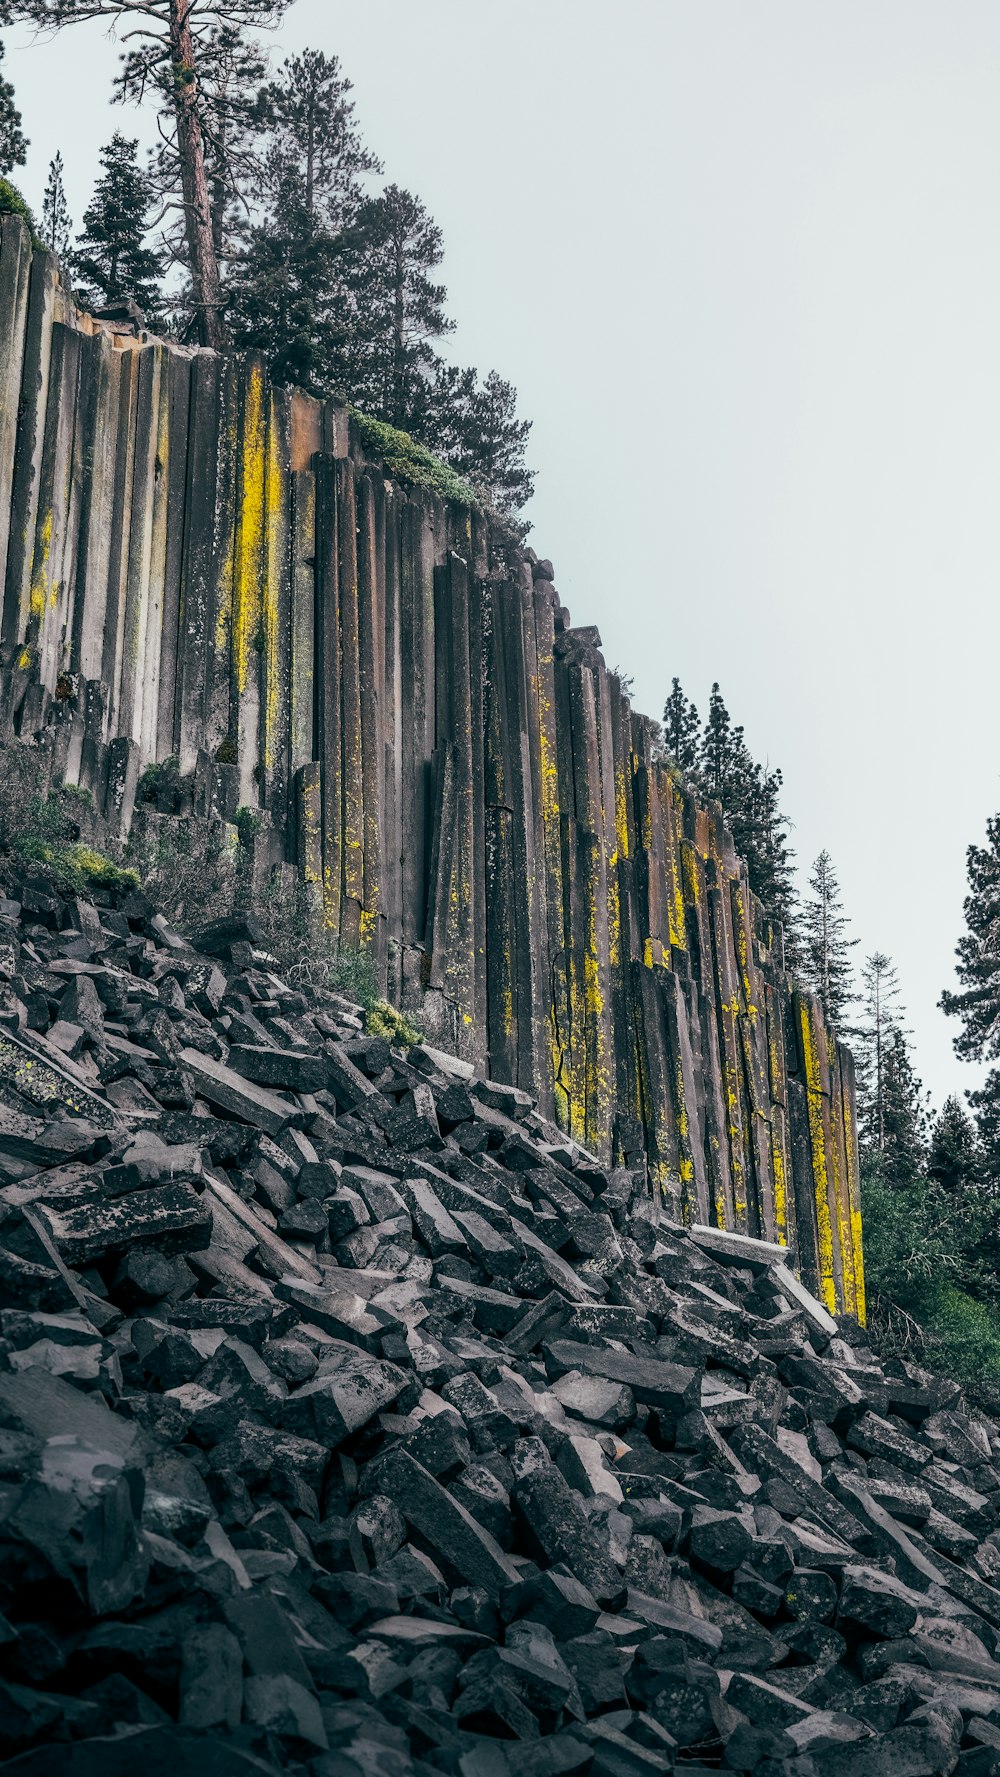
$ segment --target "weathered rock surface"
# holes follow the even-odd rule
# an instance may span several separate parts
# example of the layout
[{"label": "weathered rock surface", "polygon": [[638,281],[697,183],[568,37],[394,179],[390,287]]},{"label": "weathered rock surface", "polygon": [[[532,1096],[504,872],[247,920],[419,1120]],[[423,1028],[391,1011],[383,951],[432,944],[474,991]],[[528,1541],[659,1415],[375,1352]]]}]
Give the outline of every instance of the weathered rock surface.
[{"label": "weathered rock surface", "polygon": [[[136,901],[91,908],[85,950],[70,901],[38,914],[28,879],[0,909],[7,984],[0,1075],[0,1769],[29,1777],[297,1773],[304,1777],[622,1777],[720,1768],[772,1777],[987,1777],[1000,1767],[1000,1433],[967,1413],[954,1386],[902,1363],[877,1364],[855,1322],[833,1320],[792,1275],[788,1250],[670,1221],[642,1163],[611,1170],[557,1132],[523,1096],[456,1075],[451,1057],[360,1044],[353,1008],[283,984],[246,935],[212,931],[210,965]],[[86,1013],[70,1074],[49,1041],[69,992]],[[182,1024],[192,1095],[178,1108],[168,1028]],[[166,1021],[155,1053],[139,1040],[155,1004]],[[44,979],[48,1026],[26,1002],[29,979]]]},{"label": "weathered rock surface", "polygon": [[[573,627],[551,567],[480,510],[395,478],[365,452],[370,436],[344,403],[269,384],[260,356],[203,352],[152,338],[126,316],[98,318],[78,312],[52,255],[35,249],[20,217],[0,215],[0,736],[30,743],[53,781],[89,791],[93,827],[170,849],[181,822],[193,845],[243,837],[248,877],[263,897],[276,872],[303,882],[326,926],[350,952],[367,945],[386,997],[415,1016],[436,1048],[457,1054],[436,1108],[415,1087],[401,1093],[391,1112],[393,1149],[434,1157],[449,1136],[474,1163],[509,1120],[502,1165],[521,1174],[542,1235],[566,1212],[566,1172],[540,1154],[526,1122],[532,1102],[606,1167],[646,1160],[673,1216],[797,1246],[802,1280],[830,1311],[864,1311],[853,1064],[784,969],[782,936],[767,925],[717,805],[702,807],[654,756],[649,727],[603,659],[594,626]],[[109,1043],[108,1061],[172,1065],[174,1110],[199,1100],[279,1141],[282,1095],[328,1090],[338,1112],[364,1116],[374,1083],[354,1051],[332,1059],[320,1089],[315,1054],[291,1055],[287,1031],[267,1049],[246,1006],[227,1060],[170,1025],[167,1006],[142,1029],[138,1058]],[[47,1027],[51,1091],[69,1090],[117,984],[83,976]],[[525,1236],[494,1224],[477,1202],[451,1200],[436,1240],[468,1261],[515,1278]],[[202,961],[183,991],[202,1017],[217,1013],[224,962],[254,937],[253,921],[218,917],[201,932]],[[570,1262],[604,1264],[618,1244],[584,1171],[574,1173],[589,1216],[571,1209]],[[281,1234],[315,1245],[316,1215],[271,1195]],[[344,1259],[376,1250],[379,1217],[351,1226],[348,1203],[340,1220]],[[141,1106],[144,1073],[126,1067],[118,1100]],[[372,1166],[364,1125],[345,1160]],[[565,1274],[542,1251],[531,1258],[559,1289]],[[44,889],[31,890],[41,923],[57,916]],[[44,1016],[45,981],[31,980],[32,1015]],[[463,1100],[478,1070],[477,1113],[471,1120]],[[656,1277],[670,1284],[674,1256],[664,1250]]]}]

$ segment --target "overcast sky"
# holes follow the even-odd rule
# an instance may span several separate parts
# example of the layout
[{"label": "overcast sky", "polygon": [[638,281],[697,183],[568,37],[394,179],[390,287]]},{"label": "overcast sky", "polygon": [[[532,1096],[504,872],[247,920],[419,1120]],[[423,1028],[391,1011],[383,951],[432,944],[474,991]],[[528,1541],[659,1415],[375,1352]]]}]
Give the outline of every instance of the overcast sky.
[{"label": "overcast sky", "polygon": [[[962,925],[966,848],[1000,805],[997,681],[1000,554],[1000,9],[995,0],[553,0],[386,0],[360,6],[297,0],[274,43],[279,54],[312,44],[339,55],[354,85],[360,123],[391,178],[418,192],[443,228],[456,356],[514,380],[533,429],[533,544],[551,559],[575,622],[599,624],[608,661],[632,673],[639,705],[657,715],[675,672],[702,708],[716,677],[755,754],[781,766],[800,864],[830,848],[862,954],[882,947],[899,967],[921,1071],[937,1102],[977,1077],[951,1055],[951,1024],[935,1009]],[[8,63],[32,142],[24,190],[39,206],[49,156],[61,147],[77,222],[93,182],[97,151],[116,127],[148,136],[149,122],[105,107],[118,49],[95,22],[33,47],[24,29],[7,34]]]}]

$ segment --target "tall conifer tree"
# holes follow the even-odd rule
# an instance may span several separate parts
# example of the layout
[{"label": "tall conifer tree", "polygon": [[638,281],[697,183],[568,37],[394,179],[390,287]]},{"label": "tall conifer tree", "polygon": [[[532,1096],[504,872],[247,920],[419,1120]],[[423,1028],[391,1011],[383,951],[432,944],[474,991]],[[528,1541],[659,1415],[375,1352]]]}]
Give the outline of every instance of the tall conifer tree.
[{"label": "tall conifer tree", "polygon": [[758,898],[772,927],[782,935],[785,967],[791,969],[799,965],[798,901],[794,881],[794,853],[788,843],[788,823],[779,806],[783,779],[780,769],[762,767],[751,760],[741,807],[732,819],[734,842],[747,860],[750,884]]},{"label": "tall conifer tree", "polygon": [[231,46],[241,43],[255,30],[277,24],[291,0],[5,0],[8,14],[54,30],[96,18],[122,22],[130,36],[117,85],[119,96],[130,101],[153,97],[162,133],[175,147],[176,188],[170,194],[184,218],[185,262],[191,276],[191,300],[201,343],[218,348],[226,342],[225,302],[214,220],[207,137],[212,127],[206,91],[202,87],[203,60],[221,32],[228,33]]},{"label": "tall conifer tree", "polygon": [[928,1114],[923,1087],[915,1072],[907,1033],[897,1025],[889,1030],[882,1061],[881,1106],[879,1128],[879,1163],[888,1183],[907,1182],[920,1170],[926,1159]]},{"label": "tall conifer tree", "polygon": [[896,1040],[900,1035],[905,1040],[898,974],[889,956],[879,950],[866,957],[862,970],[861,1014],[856,1032],[856,1056],[859,1080],[859,1138],[865,1151],[874,1155],[882,1154],[890,1138],[891,1098],[899,1093],[905,1076],[904,1059]]},{"label": "tall conifer tree", "polygon": [[699,753],[700,718],[695,704],[683,692],[679,679],[675,676],[672,680],[671,690],[664,705],[662,729],[663,745],[678,767],[685,773],[692,774],[698,765]]},{"label": "tall conifer tree", "polygon": [[518,417],[516,389],[494,369],[481,382],[475,369],[460,369],[436,359],[426,376],[412,386],[409,428],[466,479],[492,510],[513,519],[532,495],[535,474],[526,466],[525,455],[531,422]]},{"label": "tall conifer tree", "polygon": [[342,75],[337,58],[310,50],[285,62],[278,76],[259,91],[252,113],[258,136],[258,170],[252,187],[261,215],[244,230],[243,252],[234,259],[231,278],[232,330],[236,343],[266,351],[276,380],[295,383],[321,393],[346,387],[355,400],[359,399],[351,378],[350,345],[360,320],[349,279],[348,236],[362,201],[361,175],[379,169],[377,159],[363,146],[355,120],[350,82]]},{"label": "tall conifer tree", "polygon": [[[267,58],[258,40],[224,18],[201,33],[198,49],[198,94],[206,190],[212,242],[228,333],[228,273],[249,217],[252,185],[257,165],[258,143],[254,114],[257,95],[267,72]],[[181,139],[171,120],[172,69],[138,49],[128,58],[118,84],[120,97],[141,100],[154,90],[160,110],[160,133],[153,164],[154,186],[162,207],[164,239],[173,264],[183,269],[186,281],[172,301],[178,329],[184,338],[199,336],[201,319],[184,192],[184,173]]]},{"label": "tall conifer tree", "polygon": [[446,289],[430,277],[444,257],[441,231],[419,199],[394,184],[361,206],[354,228],[350,284],[356,320],[351,339],[350,385],[361,407],[398,428],[409,429],[425,398],[425,380],[435,359],[431,342],[453,330],[454,324],[445,314]]},{"label": "tall conifer tree", "polygon": [[1000,813],[988,820],[986,846],[971,845],[967,851],[968,894],[963,905],[967,929],[957,945],[956,971],[961,987],[959,992],[945,991],[939,1003],[946,1014],[960,1018],[962,1028],[953,1040],[956,1052],[962,1059],[1000,1060]]},{"label": "tall conifer tree", "polygon": [[[16,105],[14,87],[0,72],[0,176],[8,176],[15,167],[25,164],[28,143],[23,133],[21,113]],[[5,51],[4,44],[0,39],[0,66],[3,62]],[[4,22],[0,15],[0,23]]]},{"label": "tall conifer tree", "polygon": [[717,681],[711,687],[709,709],[701,739],[699,764],[702,780],[707,793],[722,804],[724,814],[730,819],[741,810],[748,796],[753,770],[753,762],[744,740],[743,726],[734,726]]},{"label": "tall conifer tree", "polygon": [[981,1149],[975,1125],[958,1098],[951,1094],[946,1100],[932,1130],[928,1151],[927,1169],[929,1178],[941,1189],[953,1196],[978,1190],[981,1183]]},{"label": "tall conifer tree", "polygon": [[755,762],[745,742],[743,726],[734,726],[717,682],[712,685],[708,714],[701,737],[698,777],[700,786],[721,804],[738,853],[746,859],[750,884],[772,926],[783,933],[786,966],[793,967],[798,961],[798,948],[792,850],[788,843],[788,823],[779,806],[783,775],[778,768],[765,768]]},{"label": "tall conifer tree", "polygon": [[83,228],[73,260],[75,270],[85,286],[89,300],[108,307],[133,300],[148,318],[154,317],[160,300],[158,280],[163,268],[163,256],[147,245],[148,215],[152,198],[149,179],[137,163],[138,141],[116,134],[100,154],[103,172],[83,217]]},{"label": "tall conifer tree", "polygon": [[361,200],[363,175],[381,170],[377,157],[363,144],[356,121],[351,82],[344,75],[337,57],[310,48],[286,60],[277,76],[261,87],[252,109],[253,126],[261,133],[264,148],[256,190],[270,216],[277,221],[279,206],[290,202],[312,230],[322,229],[335,236],[354,220]]},{"label": "tall conifer tree", "polygon": [[859,940],[847,938],[848,922],[843,912],[838,881],[830,853],[824,848],[815,860],[809,882],[811,897],[802,903],[802,918],[804,961],[810,984],[819,996],[827,1023],[833,1030],[844,1031],[846,1011],[853,998],[853,975],[850,953]]},{"label": "tall conifer tree", "polygon": [[[939,1002],[945,1013],[958,1019],[961,1027],[953,1042],[957,1056],[967,1060],[994,1062],[1000,1060],[1000,813],[988,820],[985,845],[970,845],[967,852],[968,893],[964,902],[966,929],[957,946],[956,971],[960,985],[959,991],[945,990]],[[993,1067],[980,1087],[970,1094],[980,1140],[982,1175],[990,1192],[1000,1195],[1000,1069]]]},{"label": "tall conifer tree", "polygon": [[57,152],[51,162],[43,200],[42,223],[43,237],[50,248],[59,258],[64,259],[69,255],[72,226],[64,186],[64,168],[61,152]]}]

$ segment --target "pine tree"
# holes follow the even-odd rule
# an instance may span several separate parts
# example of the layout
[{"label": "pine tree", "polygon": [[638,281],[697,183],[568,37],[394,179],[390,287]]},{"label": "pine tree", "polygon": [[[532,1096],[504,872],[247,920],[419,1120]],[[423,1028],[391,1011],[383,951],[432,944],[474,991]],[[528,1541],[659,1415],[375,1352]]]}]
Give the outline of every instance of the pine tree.
[{"label": "pine tree", "polygon": [[799,963],[798,902],[794,880],[794,854],[788,843],[788,822],[778,806],[783,780],[780,769],[762,767],[750,760],[739,808],[730,817],[736,849],[746,858],[750,885],[773,929],[783,935],[784,967],[792,969]]},{"label": "pine tree", "polygon": [[[267,59],[260,45],[244,31],[225,21],[202,31],[198,47],[198,98],[207,199],[221,294],[227,301],[226,271],[249,219],[251,193],[257,168],[257,132],[254,119],[256,98],[267,71]],[[173,119],[173,72],[147,45],[130,50],[117,83],[119,98],[140,101],[152,90],[159,108],[159,138],[152,165],[153,183],[164,217],[164,240],[172,263],[182,269],[186,279],[172,301],[177,329],[185,339],[200,331],[201,318],[191,252],[180,138]]]},{"label": "pine tree", "polygon": [[285,63],[278,78],[260,90],[252,113],[262,146],[254,188],[263,219],[244,231],[243,252],[233,263],[231,280],[232,328],[235,343],[268,351],[275,380],[300,384],[320,394],[348,382],[349,346],[358,326],[348,274],[346,229],[354,222],[361,202],[360,174],[378,169],[378,162],[363,146],[355,124],[350,82],[342,76],[337,59],[309,50]]},{"label": "pine tree", "polygon": [[815,860],[809,882],[813,897],[802,905],[804,960],[810,984],[820,999],[828,1026],[835,1031],[844,1031],[844,1014],[853,998],[853,973],[849,954],[859,940],[846,938],[848,922],[843,913],[838,881],[830,854],[825,848]]},{"label": "pine tree", "polygon": [[955,1051],[962,1059],[987,1060],[1000,1059],[1000,813],[987,822],[987,844],[983,847],[971,845],[967,853],[969,892],[963,905],[967,928],[957,947],[956,973],[963,989],[957,993],[945,991],[939,1003],[946,1014],[960,1018],[963,1027],[954,1040]]},{"label": "pine tree", "polygon": [[890,1030],[882,1059],[882,1085],[879,1160],[883,1175],[890,1184],[907,1182],[919,1173],[925,1162],[928,1118],[923,1088],[914,1070],[907,1034],[896,1025]]},{"label": "pine tree", "polygon": [[446,290],[427,275],[443,260],[442,234],[418,198],[392,184],[379,196],[362,203],[352,232],[350,282],[354,316],[346,380],[358,404],[374,417],[407,431],[426,402],[426,379],[435,359],[430,342],[453,330],[454,324],[444,313]]},{"label": "pine tree", "polygon": [[63,175],[64,170],[61,152],[57,152],[50,164],[48,180],[44,192],[42,219],[42,234],[49,248],[62,260],[69,255],[72,224],[66,199]]},{"label": "pine tree", "polygon": [[[902,1012],[897,971],[886,953],[876,951],[865,960],[862,972],[861,1018],[856,1031],[856,1058],[859,1080],[859,1138],[866,1153],[881,1155],[886,1147],[889,1116],[888,1105],[893,1076],[898,1084],[901,1075],[900,1054],[894,1045],[897,1034],[907,1037],[902,1028]],[[890,1055],[894,1057],[895,1075],[891,1075]]]},{"label": "pine tree", "polygon": [[[21,114],[16,105],[13,85],[0,74],[0,178],[9,175],[14,168],[25,163],[28,143],[23,133]],[[0,40],[0,65],[3,61],[5,52],[2,40]]]},{"label": "pine tree", "polygon": [[718,683],[714,682],[711,689],[709,710],[701,738],[699,757],[699,767],[706,792],[722,804],[724,815],[729,819],[741,809],[748,795],[753,768],[753,762],[744,741],[743,726],[734,727]]},{"label": "pine tree", "polygon": [[[200,55],[200,79],[202,95],[207,176],[209,187],[213,239],[223,281],[226,267],[236,248],[240,230],[249,208],[249,199],[257,167],[257,97],[268,68],[265,52],[237,26],[226,22],[206,35]],[[179,161],[165,188],[176,192],[181,183]]]},{"label": "pine tree", "polygon": [[532,423],[517,416],[517,390],[494,370],[481,382],[475,369],[462,370],[436,360],[426,378],[415,384],[411,396],[410,430],[470,483],[489,508],[511,520],[531,498],[535,476],[523,460]]},{"label": "pine tree", "polygon": [[148,318],[154,316],[161,300],[157,281],[163,269],[162,255],[145,245],[151,196],[150,182],[137,163],[138,141],[116,134],[99,155],[104,170],[83,218],[83,227],[73,259],[74,268],[86,287],[88,299],[109,307],[133,300]]},{"label": "pine tree", "polygon": [[1000,1070],[991,1069],[980,1087],[969,1093],[969,1103],[974,1116],[980,1147],[981,1174],[985,1189],[1000,1197]]},{"label": "pine tree", "polygon": [[[911,1063],[890,959],[877,952],[863,969],[864,1005],[857,1045],[866,1270],[878,1321],[886,1322],[886,1303],[896,1303],[929,1330],[942,1368],[959,1378],[975,1399],[995,1362],[1000,1300],[1000,1070],[994,1069],[979,1092],[970,1095],[976,1127],[955,1098],[948,1099],[927,1140],[925,1101]],[[1000,907],[1000,819],[989,823],[987,847],[969,849],[970,895],[966,903],[967,933],[960,943],[958,972],[963,992],[944,996],[945,1009],[961,1017],[965,1026],[955,1045],[961,1054],[997,1057],[1000,1036],[996,922]]]},{"label": "pine tree", "polygon": [[[1000,813],[988,820],[985,846],[970,845],[967,852],[968,894],[964,902],[966,929],[957,946],[956,972],[961,986],[957,993],[946,989],[939,1002],[943,1012],[960,1020],[961,1028],[953,1040],[956,1055],[965,1060],[992,1061],[1000,1060]],[[1000,1195],[1000,1070],[992,1068],[981,1086],[970,1095],[981,1145],[982,1175],[992,1193]]]},{"label": "pine tree", "polygon": [[449,459],[458,472],[466,476],[493,510],[511,519],[519,513],[532,497],[535,475],[525,464],[525,453],[532,422],[518,417],[516,388],[492,369],[481,382],[473,387],[461,412],[457,448]]},{"label": "pine tree", "polygon": [[664,705],[663,718],[663,743],[668,753],[682,772],[692,774],[698,765],[699,751],[700,718],[696,706],[683,693],[679,679],[675,676],[672,680],[671,691]]},{"label": "pine tree", "polygon": [[441,311],[445,293],[426,274],[441,258],[441,234],[416,199],[392,186],[380,197],[363,200],[361,179],[380,165],[360,140],[348,82],[336,58],[308,51],[287,61],[277,77],[262,88],[251,112],[257,139],[257,171],[252,187],[259,214],[243,231],[242,245],[230,261],[230,324],[233,343],[266,351],[273,377],[320,393],[343,390],[370,415],[404,426],[469,481],[486,504],[511,520],[530,496],[534,479],[523,458],[531,423],[517,416],[515,389],[494,370],[481,381],[476,371],[444,364],[429,343],[452,326]]},{"label": "pine tree", "polygon": [[156,102],[161,133],[176,146],[177,187],[173,195],[184,216],[186,261],[192,280],[192,300],[202,344],[217,347],[225,343],[224,295],[213,221],[213,207],[206,151],[206,131],[211,127],[201,83],[202,57],[221,31],[231,33],[231,41],[245,40],[249,32],[276,24],[291,0],[5,0],[9,15],[53,30],[94,18],[123,21],[130,41],[117,85],[120,98],[140,101],[150,94]]},{"label": "pine tree", "polygon": [[957,1097],[951,1094],[946,1100],[932,1130],[928,1151],[927,1169],[929,1178],[942,1190],[954,1196],[979,1190],[981,1180],[981,1149],[975,1125]]},{"label": "pine tree", "polygon": [[273,218],[279,204],[292,203],[312,228],[336,235],[355,218],[361,199],[361,176],[381,170],[379,159],[363,145],[356,121],[351,82],[343,75],[338,58],[310,49],[285,61],[278,77],[260,88],[253,109],[253,122],[266,144],[258,178],[258,195]]},{"label": "pine tree", "polygon": [[783,778],[778,768],[764,768],[754,761],[744,739],[743,727],[734,726],[717,682],[712,686],[708,716],[704,725],[699,754],[698,781],[707,793],[721,803],[725,820],[730,827],[737,852],[746,860],[750,885],[772,927],[783,934],[786,967],[794,967],[798,959],[798,946],[793,865],[794,854],[788,844],[788,822],[778,806]]},{"label": "pine tree", "polygon": [[342,256],[337,240],[324,230],[312,231],[299,214],[288,212],[279,228],[263,224],[245,232],[246,259],[234,262],[229,286],[231,339],[236,346],[265,351],[273,380],[280,384],[294,384],[321,396],[345,385],[342,364],[350,342],[350,319],[335,297],[342,284]]}]

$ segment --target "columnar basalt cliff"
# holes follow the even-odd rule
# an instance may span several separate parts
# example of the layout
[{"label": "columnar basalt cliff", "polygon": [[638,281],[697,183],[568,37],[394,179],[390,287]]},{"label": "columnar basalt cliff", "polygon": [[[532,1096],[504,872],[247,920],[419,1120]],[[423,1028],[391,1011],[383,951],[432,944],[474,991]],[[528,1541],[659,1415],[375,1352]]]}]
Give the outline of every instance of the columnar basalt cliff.
[{"label": "columnar basalt cliff", "polygon": [[394,479],[366,456],[348,408],[270,385],[258,359],[186,349],[77,312],[52,256],[33,250],[20,220],[4,216],[0,262],[0,583],[3,587],[1,729],[49,749],[54,776],[87,787],[117,833],[129,829],[140,771],[175,754],[188,789],[175,817],[232,822],[241,806],[259,815],[254,867],[301,870],[321,916],[347,947],[371,946],[389,997],[418,1011],[429,1036],[495,1079],[526,1089],[560,1128],[607,1163],[646,1158],[677,1217],[797,1245],[803,1277],[830,1307],[864,1314],[852,1058],[826,1031],[817,1002],[792,986],[718,813],[698,806],[668,769],[652,760],[647,728],[602,659],[597,631],[572,627],[549,568],[474,509]]}]

